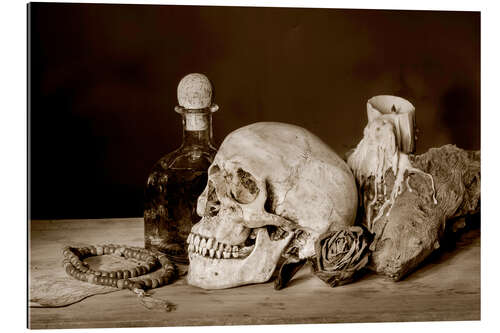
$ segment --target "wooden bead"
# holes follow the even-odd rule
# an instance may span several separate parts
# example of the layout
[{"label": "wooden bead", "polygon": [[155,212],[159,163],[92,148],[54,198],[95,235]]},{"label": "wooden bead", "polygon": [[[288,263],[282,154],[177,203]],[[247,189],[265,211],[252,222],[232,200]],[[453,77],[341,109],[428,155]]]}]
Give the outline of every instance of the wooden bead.
[{"label": "wooden bead", "polygon": [[159,286],[159,282],[158,279],[152,279],[152,284],[151,288],[153,288],[153,289],[158,287]]},{"label": "wooden bead", "polygon": [[130,277],[130,272],[127,270],[123,270],[123,279],[126,279]]},{"label": "wooden bead", "polygon": [[110,250],[108,246],[103,246],[103,254],[109,254],[110,252]]},{"label": "wooden bead", "polygon": [[130,280],[126,279],[124,281],[124,288],[130,289],[130,288],[132,284]]},{"label": "wooden bead", "polygon": [[132,270],[129,270],[130,277],[136,277],[137,275],[137,271],[134,269],[130,269]]},{"label": "wooden bead", "polygon": [[108,277],[109,275],[108,276],[108,272],[104,271],[101,271],[101,276],[104,277]]},{"label": "wooden bead", "polygon": [[116,278],[118,279],[122,279],[123,277],[123,271],[119,270],[117,271],[116,272]]},{"label": "wooden bead", "polygon": [[124,288],[124,284],[125,280],[121,279],[120,279],[118,280],[117,280],[116,284],[117,288],[123,289]]},{"label": "wooden bead", "polygon": [[110,272],[108,274],[110,278],[116,278],[116,272],[114,271]]},{"label": "wooden bead", "polygon": [[150,279],[144,279],[143,281],[146,288],[151,288],[152,286],[152,280]]},{"label": "wooden bead", "polygon": [[83,247],[84,248],[79,248],[78,251],[79,257],[81,258],[87,255],[87,248]]},{"label": "wooden bead", "polygon": [[101,246],[96,246],[96,255],[101,256],[99,255],[103,255],[103,247]]},{"label": "wooden bead", "polygon": [[90,253],[93,255],[97,255],[97,250],[95,246],[91,246],[89,247],[90,249]]},{"label": "wooden bead", "polygon": [[159,258],[159,261],[162,266],[167,266],[165,265],[170,264],[170,261],[167,256],[163,256]]},{"label": "wooden bead", "polygon": [[101,271],[94,271],[94,275],[98,277],[102,276],[101,275]]},{"label": "wooden bead", "polygon": [[146,267],[144,266],[140,266],[138,267],[137,267],[139,274],[139,275],[143,275],[147,273],[148,271]]},{"label": "wooden bead", "polygon": [[166,285],[170,283],[172,279],[172,275],[166,274],[168,275],[165,275],[162,277],[163,281],[163,285]]}]

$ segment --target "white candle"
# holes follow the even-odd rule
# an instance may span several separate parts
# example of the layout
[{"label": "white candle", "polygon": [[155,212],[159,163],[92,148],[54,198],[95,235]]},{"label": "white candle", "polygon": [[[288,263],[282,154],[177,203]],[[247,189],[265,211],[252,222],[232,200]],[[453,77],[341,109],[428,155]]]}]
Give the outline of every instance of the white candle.
[{"label": "white candle", "polygon": [[405,153],[413,153],[415,150],[415,107],[408,101],[400,97],[387,95],[382,95],[373,97],[367,101],[367,110],[368,122],[369,122],[376,118],[381,117],[389,120],[394,124],[397,143],[399,150]]}]

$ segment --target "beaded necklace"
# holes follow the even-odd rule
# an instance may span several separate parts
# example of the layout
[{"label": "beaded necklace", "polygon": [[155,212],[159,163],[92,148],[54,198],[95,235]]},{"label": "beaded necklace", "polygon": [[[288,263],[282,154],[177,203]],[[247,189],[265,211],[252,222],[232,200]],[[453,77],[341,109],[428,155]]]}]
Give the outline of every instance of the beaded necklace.
[{"label": "beaded necklace", "polygon": [[[172,283],[178,277],[178,271],[176,265],[168,259],[166,255],[159,253],[155,253],[146,249],[112,244],[91,246],[77,248],[66,246],[62,249],[64,258],[62,263],[65,270],[68,275],[78,280],[98,285],[102,285],[114,287],[121,289],[128,289],[137,294],[140,299],[142,304],[149,309],[160,306],[166,311],[170,311],[174,309],[175,305],[165,301],[149,299],[146,302],[146,296],[151,296],[146,293],[146,290],[155,288]],[[105,255],[112,254],[127,258],[133,258],[145,262],[145,264],[129,270],[104,271],[91,269],[83,260],[88,257]],[[159,268],[160,273],[159,277],[134,281],[130,279],[150,273],[155,268]]]}]

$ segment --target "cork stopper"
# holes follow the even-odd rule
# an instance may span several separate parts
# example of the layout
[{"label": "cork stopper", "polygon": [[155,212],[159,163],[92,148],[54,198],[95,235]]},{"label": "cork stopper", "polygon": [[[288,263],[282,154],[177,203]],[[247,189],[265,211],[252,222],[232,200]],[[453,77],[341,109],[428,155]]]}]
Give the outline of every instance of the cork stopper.
[{"label": "cork stopper", "polygon": [[202,109],[211,107],[212,103],[212,86],[209,80],[205,75],[197,73],[192,73],[185,76],[179,83],[177,90],[178,104],[185,109]]}]

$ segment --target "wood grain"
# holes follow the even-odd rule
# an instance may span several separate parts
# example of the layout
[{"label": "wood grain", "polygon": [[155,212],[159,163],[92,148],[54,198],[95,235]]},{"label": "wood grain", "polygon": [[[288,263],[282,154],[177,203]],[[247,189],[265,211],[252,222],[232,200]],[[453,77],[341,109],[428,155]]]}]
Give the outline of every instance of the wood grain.
[{"label": "wood grain", "polygon": [[[403,281],[392,282],[373,274],[368,274],[358,281],[341,287],[330,288],[311,274],[309,265],[304,266],[285,289],[275,292],[272,283],[253,285],[230,289],[210,291],[188,286],[183,278],[171,285],[156,289],[153,297],[165,299],[178,305],[177,310],[168,313],[145,309],[130,291],[124,290],[90,297],[70,306],[59,308],[29,308],[29,328],[76,328],[212,325],[319,323],[409,321],[464,320],[480,320],[480,231],[474,228],[463,235],[454,249],[442,251],[426,261],[422,267]],[[117,243],[143,247],[143,220],[139,218],[129,219],[34,221],[30,222],[30,269],[49,270],[60,263],[60,247],[69,243]]]}]

